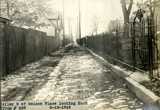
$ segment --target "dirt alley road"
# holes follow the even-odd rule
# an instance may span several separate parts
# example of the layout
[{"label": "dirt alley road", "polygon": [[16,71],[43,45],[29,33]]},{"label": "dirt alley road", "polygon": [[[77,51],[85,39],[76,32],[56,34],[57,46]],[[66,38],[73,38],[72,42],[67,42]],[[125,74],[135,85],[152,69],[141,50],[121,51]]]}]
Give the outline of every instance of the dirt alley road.
[{"label": "dirt alley road", "polygon": [[76,47],[67,47],[66,50],[62,49],[59,51],[55,52],[48,56],[34,63],[30,64],[15,72],[15,75],[10,75],[1,82],[2,90],[2,100],[32,100],[41,101],[64,100],[75,100],[79,99],[84,100],[88,102],[88,110],[142,110],[143,103],[136,98],[125,86],[122,80],[116,78],[111,75],[112,71],[106,67],[100,62],[95,59],[86,51],[82,48]]}]

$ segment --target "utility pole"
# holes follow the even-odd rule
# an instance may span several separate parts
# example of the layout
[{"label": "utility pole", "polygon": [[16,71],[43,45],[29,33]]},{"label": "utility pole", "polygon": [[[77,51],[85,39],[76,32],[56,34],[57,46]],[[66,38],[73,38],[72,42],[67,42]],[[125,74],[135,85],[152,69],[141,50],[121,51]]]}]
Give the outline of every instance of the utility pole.
[{"label": "utility pole", "polygon": [[80,0],[77,0],[80,2],[78,3],[79,9],[79,39],[81,39],[81,9]]},{"label": "utility pole", "polygon": [[56,24],[55,29],[56,27],[55,32],[55,36],[58,37],[59,37],[59,21],[60,19],[58,15],[58,18],[51,18],[47,20],[52,21],[56,21]]},{"label": "utility pole", "polygon": [[64,10],[65,12],[64,7],[64,0],[62,1],[63,3],[62,2],[63,7],[62,5],[63,9],[63,42],[62,40],[63,44],[61,45],[65,46],[65,17],[64,19],[65,15],[65,14]]},{"label": "utility pole", "polygon": [[2,5],[1,0],[0,1],[0,18],[1,16],[1,11],[2,10],[1,7],[2,9],[1,5],[2,7],[1,3]]},{"label": "utility pole", "polygon": [[74,40],[73,39],[73,35],[72,37],[73,33],[72,35],[72,29],[71,18],[69,18],[68,21],[68,29],[70,41]]}]

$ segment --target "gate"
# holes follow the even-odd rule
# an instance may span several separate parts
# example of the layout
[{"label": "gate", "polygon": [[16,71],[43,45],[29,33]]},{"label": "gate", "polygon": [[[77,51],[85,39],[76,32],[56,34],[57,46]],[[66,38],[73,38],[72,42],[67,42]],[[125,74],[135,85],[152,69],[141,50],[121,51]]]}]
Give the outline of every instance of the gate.
[{"label": "gate", "polygon": [[[156,23],[154,18],[152,17],[150,17],[144,18],[141,12],[142,12],[141,8],[139,11],[138,9],[136,16],[131,24],[132,24],[131,27],[132,45],[132,52],[133,64],[134,68],[137,68],[142,69],[148,71],[149,71],[151,77],[154,78],[160,78],[159,63],[159,57],[158,52],[159,54],[158,44],[158,40],[156,32],[157,27],[157,23]],[[139,16],[140,15],[142,16]]]}]

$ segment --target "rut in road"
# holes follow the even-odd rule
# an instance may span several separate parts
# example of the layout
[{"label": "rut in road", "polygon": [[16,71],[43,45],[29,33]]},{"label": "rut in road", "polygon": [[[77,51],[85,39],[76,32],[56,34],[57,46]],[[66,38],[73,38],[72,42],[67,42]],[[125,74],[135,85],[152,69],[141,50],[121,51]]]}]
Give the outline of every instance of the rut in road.
[{"label": "rut in road", "polygon": [[36,62],[29,64],[17,71],[13,74],[8,76],[3,80],[1,80],[1,88],[2,86],[1,95],[2,101],[21,101],[25,100],[32,101],[34,100],[39,101],[45,101],[66,100],[82,100],[88,103],[87,110],[142,110],[144,104],[136,98],[126,87],[122,80],[118,78],[112,76],[113,72],[108,68],[104,66],[104,64],[96,59],[88,52],[84,48],[73,46],[69,46],[64,49],[60,49],[60,50],[51,54]]},{"label": "rut in road", "polygon": [[125,85],[122,80],[116,78],[112,76],[112,72],[109,68],[105,67],[102,63],[93,58],[93,56],[91,55],[86,51],[82,48],[76,47],[73,48],[70,48],[65,51],[64,50],[63,56],[64,55],[57,66],[55,67],[54,71],[49,74],[48,78],[48,82],[41,87],[43,88],[36,90],[37,91],[32,94],[28,97],[25,98],[28,100],[44,101],[61,100],[75,100],[79,99],[87,101],[89,106],[88,108],[94,110],[127,110],[141,110],[143,106],[143,103],[136,98],[125,86]]}]

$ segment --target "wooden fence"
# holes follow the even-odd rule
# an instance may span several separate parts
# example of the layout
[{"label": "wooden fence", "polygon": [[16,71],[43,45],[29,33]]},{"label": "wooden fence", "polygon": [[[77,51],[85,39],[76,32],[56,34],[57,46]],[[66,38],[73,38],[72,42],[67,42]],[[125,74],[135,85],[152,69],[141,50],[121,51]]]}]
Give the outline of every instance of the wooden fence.
[{"label": "wooden fence", "polygon": [[[85,37],[80,40],[78,40],[78,43],[81,45],[83,45],[89,48],[95,52],[102,56],[112,63],[118,65],[126,67],[132,69],[134,69],[132,53],[132,39],[131,37],[127,37],[119,36],[112,34],[100,34],[102,35],[91,36]],[[144,66],[140,61],[136,61],[142,64],[141,65],[141,66],[143,65]],[[139,68],[138,64],[137,67]]]},{"label": "wooden fence", "polygon": [[10,26],[6,25],[3,23],[1,23],[0,26],[0,74],[3,76],[10,73],[15,70],[29,63],[37,60],[41,58],[51,52],[57,50],[60,46],[60,39],[56,37],[50,37],[46,35],[46,33],[30,29],[26,29]]}]

